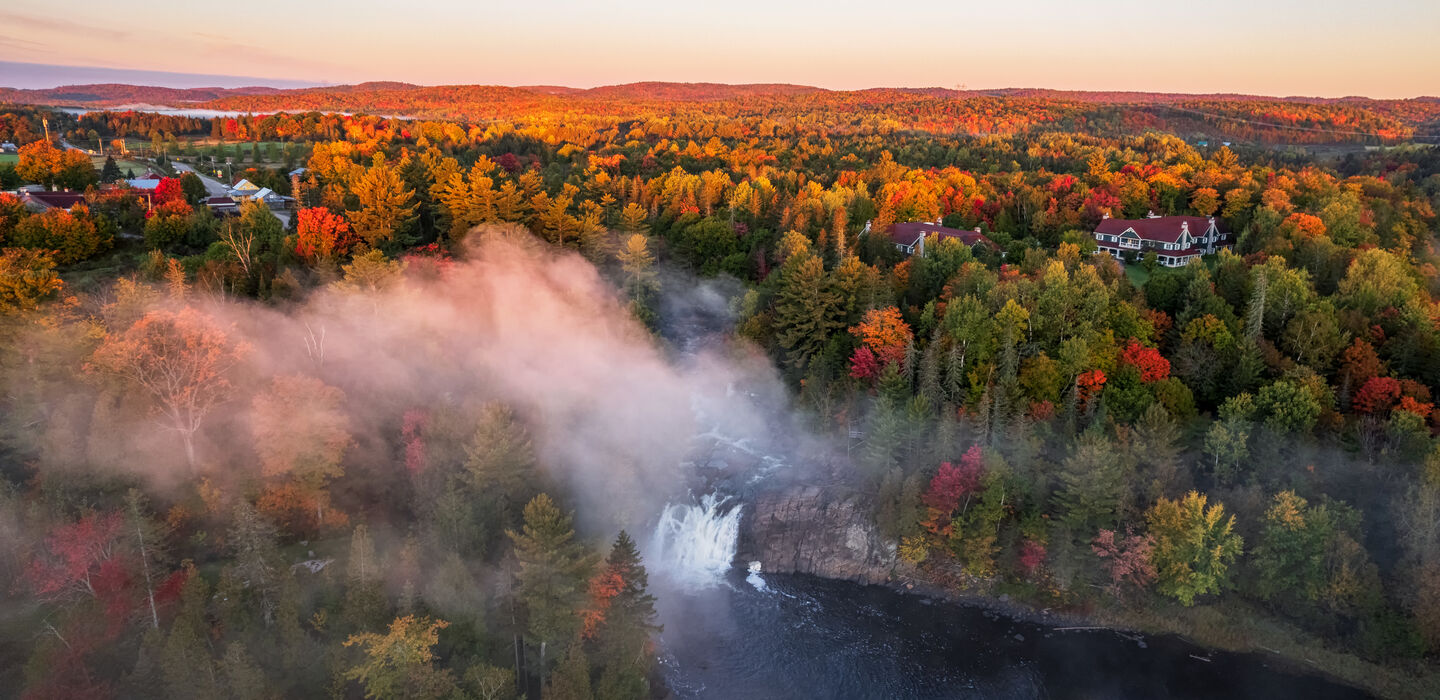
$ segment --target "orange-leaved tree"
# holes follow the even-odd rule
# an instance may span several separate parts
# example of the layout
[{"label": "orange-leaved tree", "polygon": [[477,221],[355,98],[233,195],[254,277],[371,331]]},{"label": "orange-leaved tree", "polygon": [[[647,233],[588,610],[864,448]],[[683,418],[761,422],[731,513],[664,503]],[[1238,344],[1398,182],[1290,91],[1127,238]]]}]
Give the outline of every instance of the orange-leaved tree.
[{"label": "orange-leaved tree", "polygon": [[256,396],[252,402],[251,427],[263,474],[267,477],[289,477],[314,499],[316,524],[324,524],[325,484],[342,473],[341,460],[351,441],[349,416],[343,410],[344,392],[307,375],[277,376],[266,391]]},{"label": "orange-leaved tree", "polygon": [[873,352],[881,367],[904,361],[907,349],[913,338],[913,334],[908,324],[902,318],[899,310],[893,306],[882,309],[874,309],[866,311],[860,322],[848,330]]},{"label": "orange-leaved tree", "polygon": [[188,466],[193,469],[196,464],[194,437],[210,411],[229,396],[232,386],[226,374],[249,349],[245,344],[234,342],[212,317],[187,306],[180,311],[156,310],[147,313],[121,334],[109,336],[94,353],[89,368],[117,376],[149,396],[162,423],[181,434]]},{"label": "orange-leaved tree", "polygon": [[347,254],[358,241],[347,220],[323,207],[301,209],[296,215],[296,253],[309,264],[316,265],[333,261]]}]

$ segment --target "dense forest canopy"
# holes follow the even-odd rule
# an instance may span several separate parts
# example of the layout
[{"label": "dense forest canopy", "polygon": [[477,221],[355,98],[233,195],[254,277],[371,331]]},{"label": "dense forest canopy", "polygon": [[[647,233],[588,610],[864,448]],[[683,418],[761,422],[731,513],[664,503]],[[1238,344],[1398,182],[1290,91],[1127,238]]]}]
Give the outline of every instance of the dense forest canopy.
[{"label": "dense forest canopy", "polygon": [[[364,694],[369,697],[643,697],[654,690],[654,604],[634,533],[650,524],[695,431],[688,400],[741,383],[788,390],[796,422],[831,463],[811,465],[866,495],[876,527],[899,549],[898,572],[946,587],[1142,624],[1147,615],[1199,637],[1219,617],[1234,645],[1262,646],[1264,629],[1285,629],[1292,654],[1323,657],[1335,673],[1389,695],[1414,695],[1433,680],[1440,642],[1440,275],[1437,101],[1279,100],[1232,96],[955,95],[942,91],[822,91],[789,86],[633,86],[592,90],[387,84],[226,96],[203,106],[249,113],[208,118],[113,110],[73,116],[29,106],[0,111],[0,137],[21,147],[0,182],[85,191],[82,204],[35,212],[17,195],[0,194],[3,423],[4,602],[22,622],[0,642],[10,685],[32,697],[196,695],[196,682],[246,697]],[[1239,243],[1180,269],[1096,254],[1092,232],[1102,217],[1139,218],[1151,213],[1213,216]],[[669,360],[662,338],[665,302],[692,297],[703,283],[735,325],[722,353],[691,366]],[[245,202],[234,217],[214,214],[199,176],[171,171],[173,162],[262,184],[294,199],[287,211]],[[994,248],[936,239],[907,257],[883,235],[890,223],[935,221],[985,233]],[[60,140],[143,161],[164,177],[147,198],[66,147]],[[722,403],[717,413],[757,430],[771,418]]]}]

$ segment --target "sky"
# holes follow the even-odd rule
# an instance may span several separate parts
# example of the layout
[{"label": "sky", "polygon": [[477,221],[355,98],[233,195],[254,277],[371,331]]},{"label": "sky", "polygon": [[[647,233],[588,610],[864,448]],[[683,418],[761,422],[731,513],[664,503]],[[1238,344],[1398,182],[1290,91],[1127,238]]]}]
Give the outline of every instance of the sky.
[{"label": "sky", "polygon": [[[1169,0],[888,0],[711,0],[587,0],[410,0],[250,0],[233,9],[206,3],[128,3],[122,12],[109,0],[55,0],[0,9],[0,61],[261,78],[262,84],[332,84],[384,80],[429,84],[562,85],[584,87],[650,80],[735,83],[784,82],[844,90],[879,86],[1231,92],[1276,95],[1403,97],[1440,94],[1440,0],[1212,0],[1200,4]],[[0,85],[17,85],[27,77],[0,75]]]}]

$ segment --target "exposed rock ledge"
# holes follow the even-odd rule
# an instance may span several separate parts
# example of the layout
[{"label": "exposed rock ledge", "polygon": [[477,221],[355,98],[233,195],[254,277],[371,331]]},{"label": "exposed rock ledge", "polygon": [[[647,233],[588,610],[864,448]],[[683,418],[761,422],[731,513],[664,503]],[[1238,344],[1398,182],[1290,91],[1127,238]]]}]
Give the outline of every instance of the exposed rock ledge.
[{"label": "exposed rock ledge", "polygon": [[880,535],[871,521],[869,506],[859,494],[815,486],[796,486],[780,490],[756,493],[743,522],[738,558],[742,564],[759,561],[765,572],[798,573],[870,584],[880,584],[889,580],[896,561],[896,547]]}]

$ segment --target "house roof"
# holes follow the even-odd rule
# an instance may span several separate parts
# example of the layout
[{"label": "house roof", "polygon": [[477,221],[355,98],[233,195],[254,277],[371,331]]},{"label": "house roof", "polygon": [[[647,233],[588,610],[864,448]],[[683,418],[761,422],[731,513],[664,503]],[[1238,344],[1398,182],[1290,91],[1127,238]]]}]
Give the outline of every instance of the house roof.
[{"label": "house roof", "polygon": [[259,186],[252,183],[247,179],[243,179],[236,183],[230,188],[232,191],[249,190],[260,190]]},{"label": "house roof", "polygon": [[43,209],[53,208],[68,209],[76,205],[85,203],[85,193],[73,192],[28,192],[23,195],[26,202],[34,208]]},{"label": "house roof", "polygon": [[889,233],[891,240],[896,243],[904,245],[912,245],[922,236],[938,235],[942,238],[956,238],[961,240],[967,247],[982,243],[992,248],[996,245],[977,230],[966,230],[950,228],[937,224],[926,222],[906,222],[893,224]]},{"label": "house roof", "polygon": [[1196,216],[1164,216],[1132,220],[1105,218],[1096,227],[1095,234],[1120,235],[1130,228],[1143,239],[1171,243],[1177,242],[1183,229],[1188,226],[1188,230],[1191,235],[1198,236],[1206,233],[1213,222],[1220,232],[1225,232],[1220,223],[1212,218]]},{"label": "house roof", "polygon": [[203,202],[208,206],[214,207],[217,206],[234,206],[235,202],[233,198],[228,196],[215,196],[206,198]]}]

